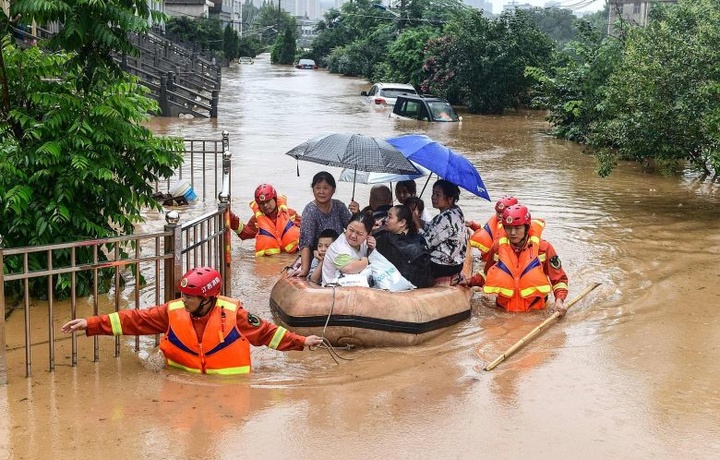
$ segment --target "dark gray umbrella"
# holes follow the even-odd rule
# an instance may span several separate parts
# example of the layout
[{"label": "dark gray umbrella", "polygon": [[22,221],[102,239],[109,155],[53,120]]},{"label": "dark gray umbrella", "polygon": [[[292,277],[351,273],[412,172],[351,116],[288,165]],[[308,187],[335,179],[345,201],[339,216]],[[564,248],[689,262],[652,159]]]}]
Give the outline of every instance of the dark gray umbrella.
[{"label": "dark gray umbrella", "polygon": [[[295,147],[285,153],[299,160],[308,161],[324,165],[351,169],[357,171],[397,174],[420,174],[413,164],[396,148],[384,140],[360,134],[342,133],[334,133],[317,136]],[[353,182],[353,200],[354,198],[354,188],[355,182]]]}]

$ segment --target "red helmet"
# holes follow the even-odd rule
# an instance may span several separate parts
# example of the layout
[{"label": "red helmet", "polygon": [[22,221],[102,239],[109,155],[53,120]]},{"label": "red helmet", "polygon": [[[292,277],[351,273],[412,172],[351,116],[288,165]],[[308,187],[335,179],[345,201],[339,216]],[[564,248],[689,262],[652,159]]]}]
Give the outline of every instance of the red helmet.
[{"label": "red helmet", "polygon": [[518,200],[514,196],[507,195],[502,198],[496,202],[495,207],[496,213],[502,213],[507,207],[518,204]]},{"label": "red helmet", "polygon": [[208,298],[217,296],[221,292],[222,281],[220,273],[215,269],[208,267],[200,267],[189,270],[182,278],[180,282],[179,289],[181,293],[191,296]]},{"label": "red helmet", "polygon": [[516,226],[529,225],[531,224],[531,216],[527,206],[517,204],[506,208],[503,212],[502,218],[502,222],[504,226],[512,227]]},{"label": "red helmet", "polygon": [[256,188],[255,193],[255,198],[256,202],[264,202],[269,201],[273,199],[277,199],[277,193],[273,186],[269,184],[261,184]]}]

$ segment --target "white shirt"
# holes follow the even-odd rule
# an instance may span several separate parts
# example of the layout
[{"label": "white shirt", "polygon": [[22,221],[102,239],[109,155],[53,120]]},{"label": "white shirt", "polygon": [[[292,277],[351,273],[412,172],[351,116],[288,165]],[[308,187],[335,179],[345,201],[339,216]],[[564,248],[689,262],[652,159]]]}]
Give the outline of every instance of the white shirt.
[{"label": "white shirt", "polygon": [[364,240],[359,249],[353,248],[348,242],[343,232],[330,246],[326,252],[322,267],[322,285],[324,286],[337,280],[341,273],[340,269],[355,259],[360,259],[367,256],[368,251],[367,244]]}]

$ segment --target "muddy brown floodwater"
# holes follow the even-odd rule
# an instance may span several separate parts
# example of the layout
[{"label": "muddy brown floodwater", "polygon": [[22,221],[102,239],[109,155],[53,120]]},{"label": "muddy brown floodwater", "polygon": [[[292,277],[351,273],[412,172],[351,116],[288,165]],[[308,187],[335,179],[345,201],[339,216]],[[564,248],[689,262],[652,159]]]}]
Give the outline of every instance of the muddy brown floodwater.
[{"label": "muddy brown floodwater", "polygon": [[[284,353],[255,348],[253,375],[229,378],[183,374],[164,368],[151,339],[143,339],[140,354],[133,353],[134,338],[123,339],[121,358],[112,357],[112,338],[100,338],[101,361],[91,362],[92,339],[80,338],[80,363],[70,368],[69,339],[60,343],[55,372],[47,372],[47,343],[33,346],[33,376],[25,379],[21,313],[8,318],[9,384],[0,388],[0,457],[16,459],[90,458],[247,459],[293,458],[300,459],[411,459],[717,458],[720,453],[720,236],[719,185],[700,180],[690,170],[671,178],[644,172],[638,164],[622,163],[608,179],[597,178],[593,158],[582,153],[577,145],[550,137],[541,113],[525,112],[492,117],[465,114],[462,124],[427,124],[389,119],[386,110],[364,103],[358,94],[368,83],[323,72],[272,66],[263,55],[252,65],[234,66],[225,72],[218,120],[153,119],[153,131],[192,138],[217,138],[222,130],[229,130],[233,155],[233,209],[247,219],[252,192],[260,182],[270,182],[289,197],[290,205],[300,211],[311,198],[310,179],[321,167],[308,163],[297,164],[283,153],[314,135],[342,130],[385,137],[412,132],[426,133],[468,156],[479,169],[493,199],[511,193],[548,222],[544,236],[554,244],[570,277],[570,298],[595,281],[603,284],[570,310],[566,318],[491,372],[477,371],[475,367],[492,360],[546,318],[544,314],[509,314],[495,310],[483,295],[474,295],[472,316],[432,341],[412,348],[366,349],[345,354],[353,359],[336,364],[324,350]],[[279,271],[292,257],[254,259],[252,241],[234,242],[232,293],[244,300],[248,309],[269,319],[269,291]],[[460,203],[469,218],[484,221],[492,214],[492,204],[463,192]],[[340,182],[335,197],[349,202],[352,185]],[[69,311],[61,305],[54,320],[57,334]],[[358,184],[358,202],[367,200],[369,186]],[[162,223],[162,216],[150,214],[148,226]],[[34,305],[33,314],[42,318],[42,305]]]}]

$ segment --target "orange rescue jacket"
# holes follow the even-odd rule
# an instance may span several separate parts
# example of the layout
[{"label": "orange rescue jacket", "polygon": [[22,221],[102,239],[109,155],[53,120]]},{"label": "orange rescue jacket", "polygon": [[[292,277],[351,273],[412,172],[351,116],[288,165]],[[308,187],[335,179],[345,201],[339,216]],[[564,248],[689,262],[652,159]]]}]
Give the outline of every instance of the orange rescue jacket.
[{"label": "orange rescue jacket", "polygon": [[186,311],[182,300],[175,300],[168,304],[169,325],[167,331],[161,340],[160,347],[166,358],[168,365],[192,372],[225,375],[250,373],[251,369],[250,344],[237,328],[237,313],[240,303],[225,297],[218,297],[215,305],[212,310],[200,343],[192,323],[191,315]]},{"label": "orange rescue jacket", "polygon": [[258,204],[254,200],[249,204],[256,218],[258,231],[255,237],[256,256],[273,255],[278,254],[282,251],[289,253],[293,253],[297,251],[300,234],[300,229],[294,224],[295,216],[291,216],[288,210],[286,197],[282,195],[278,195],[277,200],[277,216],[275,222],[263,213],[259,208]]},{"label": "orange rescue jacket", "polygon": [[547,295],[553,290],[548,278],[543,269],[543,265],[545,254],[540,255],[540,239],[537,235],[528,236],[529,241],[520,254],[516,254],[506,235],[498,240],[498,246],[494,264],[488,269],[483,289],[485,293],[498,295],[497,303],[508,311],[524,311],[544,309]]}]

